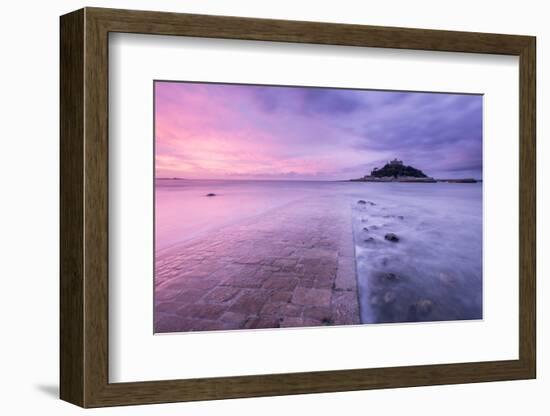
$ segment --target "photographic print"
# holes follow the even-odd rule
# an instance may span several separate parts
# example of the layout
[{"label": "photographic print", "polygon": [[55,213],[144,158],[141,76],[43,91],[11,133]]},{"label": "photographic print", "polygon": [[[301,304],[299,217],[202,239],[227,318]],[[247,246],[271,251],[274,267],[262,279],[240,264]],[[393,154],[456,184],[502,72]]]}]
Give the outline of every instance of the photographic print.
[{"label": "photographic print", "polygon": [[154,333],[426,322],[482,319],[482,199],[483,95],[469,94],[169,81],[154,81],[155,208]]}]

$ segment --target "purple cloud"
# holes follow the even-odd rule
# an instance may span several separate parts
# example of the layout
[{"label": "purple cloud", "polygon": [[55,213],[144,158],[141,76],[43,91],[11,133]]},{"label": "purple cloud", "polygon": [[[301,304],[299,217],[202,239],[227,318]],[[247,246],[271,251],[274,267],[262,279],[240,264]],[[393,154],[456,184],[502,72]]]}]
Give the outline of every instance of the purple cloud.
[{"label": "purple cloud", "polygon": [[482,95],[321,88],[161,82],[156,84],[157,122],[157,159],[167,161],[157,169],[159,175],[213,177],[264,177],[306,179],[346,179],[360,176],[396,157],[434,177],[482,177]]}]

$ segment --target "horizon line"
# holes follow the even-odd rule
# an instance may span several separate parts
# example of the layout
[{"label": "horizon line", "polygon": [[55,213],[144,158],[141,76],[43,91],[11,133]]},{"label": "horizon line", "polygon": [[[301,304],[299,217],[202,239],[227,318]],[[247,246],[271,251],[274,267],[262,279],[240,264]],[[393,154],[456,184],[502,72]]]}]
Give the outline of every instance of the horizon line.
[{"label": "horizon line", "polygon": [[[343,179],[288,179],[284,178],[278,179],[267,179],[245,178],[238,179],[230,178],[195,178],[173,177],[154,177],[155,180],[186,180],[190,181],[197,180],[224,181],[283,181],[287,182],[294,181],[321,182],[352,182],[357,181],[353,178]],[[458,180],[469,179],[473,179],[477,181],[482,181],[484,178],[470,177],[461,177],[455,178],[443,177],[439,178],[431,177],[437,181]]]}]

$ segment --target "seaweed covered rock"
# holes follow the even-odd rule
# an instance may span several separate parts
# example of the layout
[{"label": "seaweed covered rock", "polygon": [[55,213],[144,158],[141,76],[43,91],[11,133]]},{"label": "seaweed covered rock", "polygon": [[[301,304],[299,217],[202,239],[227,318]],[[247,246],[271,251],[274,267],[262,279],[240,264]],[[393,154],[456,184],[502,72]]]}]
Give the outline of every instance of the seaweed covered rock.
[{"label": "seaweed covered rock", "polygon": [[392,233],[387,233],[384,238],[389,241],[392,242],[397,242],[399,241],[399,237],[396,234]]}]

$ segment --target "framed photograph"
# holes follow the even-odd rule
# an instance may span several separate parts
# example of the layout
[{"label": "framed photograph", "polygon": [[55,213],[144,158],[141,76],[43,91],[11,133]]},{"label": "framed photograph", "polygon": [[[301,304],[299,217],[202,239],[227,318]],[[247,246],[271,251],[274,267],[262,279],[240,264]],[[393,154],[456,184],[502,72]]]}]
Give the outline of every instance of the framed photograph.
[{"label": "framed photograph", "polygon": [[535,110],[535,37],[91,8],[61,16],[61,306],[61,399],[85,407],[92,407],[525,379],[536,378],[535,290]]}]

